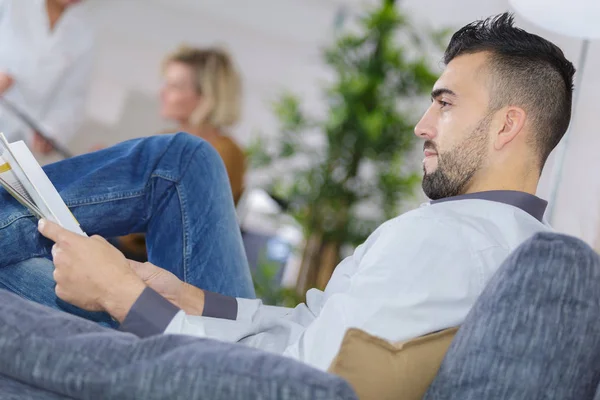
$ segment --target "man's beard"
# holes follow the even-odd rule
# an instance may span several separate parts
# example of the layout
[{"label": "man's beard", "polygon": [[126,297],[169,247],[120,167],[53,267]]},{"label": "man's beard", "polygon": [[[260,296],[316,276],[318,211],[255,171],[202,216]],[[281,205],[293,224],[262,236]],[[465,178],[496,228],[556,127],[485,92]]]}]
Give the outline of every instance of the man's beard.
[{"label": "man's beard", "polygon": [[[488,138],[487,134],[491,120],[491,115],[488,115],[482,119],[471,133],[460,143],[452,149],[447,151],[442,154],[438,153],[437,167],[435,171],[429,174],[424,170],[424,175],[422,183],[423,190],[429,199],[434,200],[455,196],[463,194],[474,175],[481,167],[485,160],[487,142]],[[430,147],[437,151],[432,141],[425,142],[425,148]]]}]

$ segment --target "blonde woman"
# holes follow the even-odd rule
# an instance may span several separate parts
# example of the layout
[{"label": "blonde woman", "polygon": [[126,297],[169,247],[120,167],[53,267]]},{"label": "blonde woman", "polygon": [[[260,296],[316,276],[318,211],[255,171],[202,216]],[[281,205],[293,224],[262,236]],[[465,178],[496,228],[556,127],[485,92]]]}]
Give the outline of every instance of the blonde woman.
[{"label": "blonde woman", "polygon": [[[177,127],[170,131],[182,131],[203,138],[217,150],[224,162],[228,175],[234,201],[236,205],[243,193],[246,162],[244,153],[238,144],[228,135],[229,129],[237,123],[240,117],[241,103],[241,84],[239,75],[230,56],[224,50],[217,48],[195,48],[183,46],[165,59],[163,67],[164,82],[160,95],[161,106],[160,110],[162,117],[177,123]],[[144,236],[139,235],[130,235],[120,240],[120,248],[128,257],[138,260],[145,260],[146,253]]]},{"label": "blonde woman", "polygon": [[227,169],[235,203],[237,203],[243,192],[245,168],[245,156],[238,144],[228,135],[229,129],[237,123],[240,117],[241,91],[240,77],[229,55],[223,50],[216,48],[202,48],[182,47],[167,57],[163,68],[164,84],[160,94],[161,106],[161,114],[164,118],[177,122],[177,131],[184,131],[204,139],[214,146],[221,156]]}]

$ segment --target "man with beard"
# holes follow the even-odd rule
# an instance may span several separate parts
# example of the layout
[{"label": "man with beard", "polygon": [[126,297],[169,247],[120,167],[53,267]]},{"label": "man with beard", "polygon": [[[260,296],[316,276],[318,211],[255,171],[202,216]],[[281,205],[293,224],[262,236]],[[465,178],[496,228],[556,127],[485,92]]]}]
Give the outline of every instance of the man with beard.
[{"label": "man with beard", "polygon": [[[39,232],[56,243],[51,249],[55,268],[40,266],[51,261],[37,262],[33,273],[29,258],[49,252],[46,242],[34,240],[35,226],[31,218],[18,218],[6,194],[0,216],[11,237],[24,238],[22,246],[1,256],[0,280],[7,288],[53,307],[57,299],[46,295],[53,280],[40,274],[53,274],[59,299],[87,310],[106,312],[121,323],[120,329],[145,337],[169,332],[240,343],[291,357],[326,371],[348,327],[356,327],[391,341],[405,340],[460,324],[491,277],[512,250],[537,232],[551,230],[542,220],[546,203],[534,195],[544,163],[569,126],[574,68],[559,48],[544,39],[513,26],[512,15],[504,14],[464,26],[453,36],[445,54],[445,70],[432,89],[432,103],[414,130],[424,140],[423,189],[432,202],[384,223],[336,269],[325,291],[309,290],[304,303],[293,309],[264,306],[261,301],[223,296],[200,289],[203,275],[193,272],[199,269],[222,280],[239,279],[227,271],[227,263],[245,263],[238,259],[239,243],[233,249],[210,242],[210,237],[224,230],[234,230],[232,201],[211,194],[228,186],[225,174],[206,144],[187,135],[156,137],[133,142],[49,167],[47,171],[86,232],[108,236],[148,229],[150,260],[159,265],[130,263],[100,237],[85,238],[70,233],[45,220],[39,224]],[[51,316],[54,312],[30,306],[8,293],[2,293],[0,303],[8,310]],[[177,347],[177,341],[167,334],[134,345],[151,348],[165,342],[163,349]],[[121,345],[130,336],[113,331],[104,334]],[[47,335],[68,337],[76,333],[57,326]],[[100,179],[111,173],[110,190]],[[73,323],[91,329],[87,322],[66,318]],[[115,211],[124,204],[134,211],[122,213]],[[164,256],[164,249],[178,248]],[[29,273],[36,279],[22,279]],[[201,277],[191,283],[189,276]],[[171,236],[158,234],[165,229]],[[186,261],[189,254],[199,257]],[[208,263],[201,257],[213,257]]]}]

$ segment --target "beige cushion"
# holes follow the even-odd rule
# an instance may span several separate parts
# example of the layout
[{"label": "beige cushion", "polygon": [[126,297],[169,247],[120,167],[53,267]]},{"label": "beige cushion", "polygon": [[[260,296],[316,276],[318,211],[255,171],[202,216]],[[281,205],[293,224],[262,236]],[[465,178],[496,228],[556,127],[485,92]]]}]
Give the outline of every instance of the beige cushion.
[{"label": "beige cushion", "polygon": [[347,380],[351,385],[361,400],[373,399],[384,400],[388,399],[399,400],[421,400],[438,371],[445,354],[458,328],[453,328],[436,333],[417,338],[406,342],[394,344],[380,338],[368,334],[358,329],[349,329],[344,337],[340,350],[330,366],[329,371]]}]

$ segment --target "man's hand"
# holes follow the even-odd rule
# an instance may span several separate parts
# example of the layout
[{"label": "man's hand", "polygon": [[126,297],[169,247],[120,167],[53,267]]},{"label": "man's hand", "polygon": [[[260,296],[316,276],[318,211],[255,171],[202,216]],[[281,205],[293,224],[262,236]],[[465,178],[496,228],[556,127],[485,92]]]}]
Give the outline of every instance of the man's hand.
[{"label": "man's hand", "polygon": [[54,277],[56,284],[55,291],[57,296],[63,300],[84,309],[92,311],[106,311],[122,323],[129,311],[146,286],[142,280],[130,267],[128,262],[122,254],[105,240],[98,236],[88,238],[71,232],[47,220],[40,220],[39,229],[41,234],[55,242],[52,251],[55,266]]},{"label": "man's hand", "polygon": [[138,276],[143,280],[146,285],[150,287],[162,296],[174,304],[178,306],[178,302],[181,296],[185,283],[177,278],[174,274],[164,269],[158,267],[148,262],[144,263],[131,260],[128,260],[129,265]]},{"label": "man's hand", "polygon": [[14,82],[13,78],[9,75],[4,72],[0,72],[0,96],[4,94],[12,85]]},{"label": "man's hand", "polygon": [[177,278],[174,274],[166,270],[156,266],[148,262],[144,263],[128,260],[130,266],[143,281],[148,286],[175,305],[189,314],[194,315],[202,315],[204,304],[204,292],[200,289],[186,283]]},{"label": "man's hand", "polygon": [[43,138],[38,132],[34,132],[34,134],[31,145],[34,151],[38,153],[46,155],[47,154],[51,153],[54,149],[54,148],[51,142]]}]

